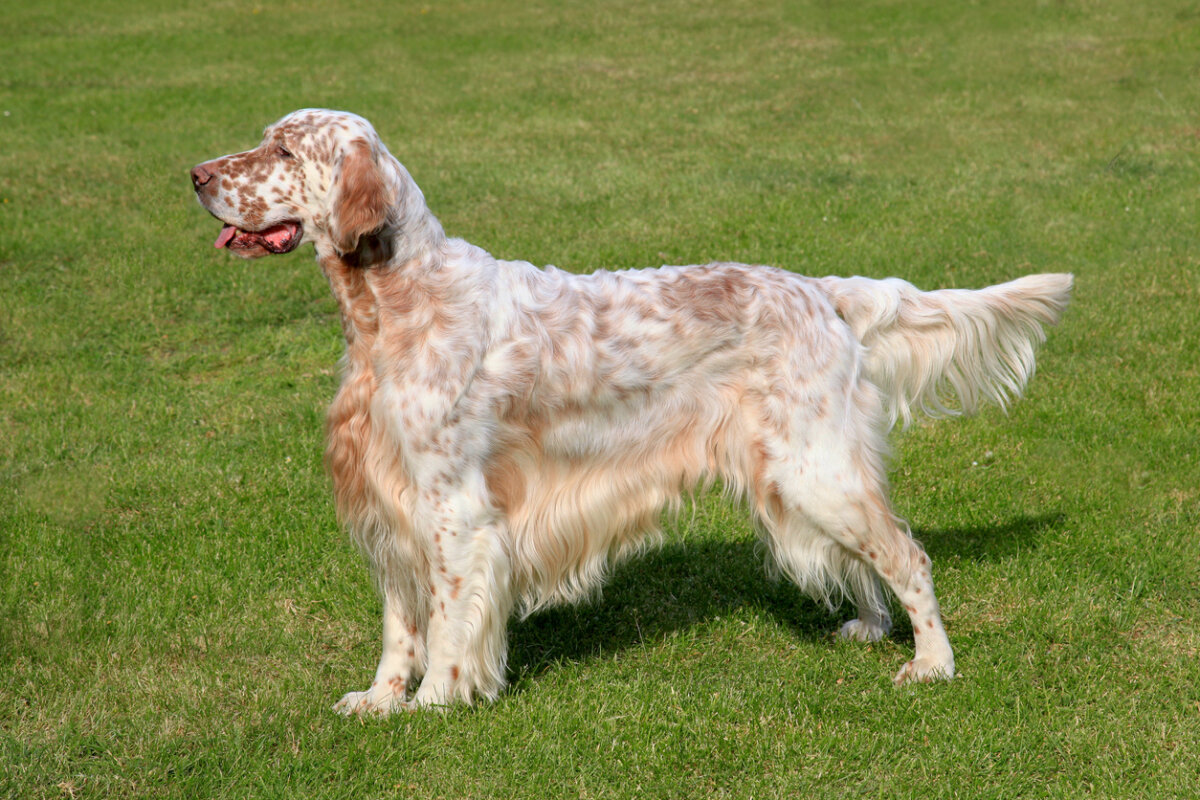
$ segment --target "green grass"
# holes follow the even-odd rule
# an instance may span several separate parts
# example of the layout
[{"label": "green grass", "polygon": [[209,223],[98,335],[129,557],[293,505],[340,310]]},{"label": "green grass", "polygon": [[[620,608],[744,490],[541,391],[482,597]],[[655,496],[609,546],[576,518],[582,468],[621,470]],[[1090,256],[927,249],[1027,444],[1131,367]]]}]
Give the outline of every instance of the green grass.
[{"label": "green grass", "polygon": [[[1200,7],[1194,2],[809,2],[338,3],[19,0],[0,15],[0,662],[0,797],[158,797],[1187,797],[1200,785],[1200,88]],[[194,162],[254,145],[263,125],[300,106],[340,107],[368,116],[419,182],[446,228],[498,254],[577,270],[733,259],[821,274],[900,275],[926,288],[982,285],[1034,271],[1075,271],[1076,302],[1045,346],[1029,397],[1010,411],[914,428],[898,437],[893,496],[930,552],[961,679],[898,690],[888,680],[912,651],[907,628],[874,647],[835,643],[839,620],[786,586],[763,581],[753,533],[742,512],[705,496],[670,529],[664,549],[617,569],[601,601],[512,623],[511,688],[492,706],[374,720],[342,720],[329,709],[342,692],[366,686],[376,663],[379,610],[364,566],[337,525],[320,461],[323,409],[335,390],[340,338],[335,307],[309,251],[247,265],[213,249],[214,223],[193,201],[186,171]]]}]

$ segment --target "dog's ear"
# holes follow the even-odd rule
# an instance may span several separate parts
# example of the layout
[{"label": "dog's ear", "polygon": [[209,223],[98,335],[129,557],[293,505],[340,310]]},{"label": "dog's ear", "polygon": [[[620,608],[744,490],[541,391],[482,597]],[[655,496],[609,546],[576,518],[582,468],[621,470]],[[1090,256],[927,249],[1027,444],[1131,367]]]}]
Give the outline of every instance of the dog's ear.
[{"label": "dog's ear", "polygon": [[329,232],[338,251],[344,254],[356,251],[360,238],[381,229],[387,221],[388,210],[392,200],[391,193],[378,160],[369,143],[363,139],[356,139],[348,146],[334,180],[335,194],[329,228]]}]

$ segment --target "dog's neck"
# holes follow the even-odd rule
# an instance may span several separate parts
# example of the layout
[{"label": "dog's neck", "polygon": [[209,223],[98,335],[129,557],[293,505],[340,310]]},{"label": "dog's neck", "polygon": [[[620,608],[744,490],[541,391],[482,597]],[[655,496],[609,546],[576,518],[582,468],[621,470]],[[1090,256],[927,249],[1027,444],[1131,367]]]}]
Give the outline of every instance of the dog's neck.
[{"label": "dog's neck", "polygon": [[[412,262],[431,263],[445,247],[447,242],[443,227],[427,205],[422,191],[403,165],[393,157],[388,156],[383,163],[383,170],[391,189],[393,198],[384,227],[369,237],[364,255],[381,260],[372,263],[404,264]],[[358,250],[365,251],[362,243]]]},{"label": "dog's neck", "polygon": [[394,240],[386,237],[367,237],[354,252],[347,255],[318,247],[318,261],[338,305],[349,357],[366,356],[372,348],[382,326],[399,326],[412,331],[416,335],[403,338],[414,345],[423,339],[430,321],[434,316],[474,319],[480,311],[472,305],[478,292],[473,291],[474,281],[453,267],[452,249],[447,244],[435,251],[423,250],[419,258],[402,261],[394,255],[383,259],[382,253],[393,253]]},{"label": "dog's neck", "polygon": [[349,350],[354,350],[358,345],[369,348],[378,330],[378,306],[376,298],[367,282],[365,270],[359,266],[357,257],[352,262],[341,254],[331,253],[318,256],[318,261],[326,277],[339,308],[344,336]]},{"label": "dog's neck", "polygon": [[359,238],[353,251],[343,253],[337,250],[330,239],[317,240],[317,259],[329,282],[341,314],[344,335],[351,350],[361,343],[369,348],[378,330],[378,316],[381,305],[389,305],[394,298],[380,297],[372,287],[381,273],[408,272],[411,279],[417,279],[440,266],[447,241],[441,224],[429,209],[419,188],[402,165],[390,156],[384,163],[384,169],[393,197],[383,228]]},{"label": "dog's neck", "polygon": [[403,166],[393,158],[386,159],[384,169],[393,193],[385,224],[379,230],[360,237],[353,252],[339,252],[327,236],[316,241],[317,257],[339,307],[348,356],[352,361],[368,359],[383,324],[411,328],[414,335],[397,338],[416,346],[427,337],[431,319],[478,319],[478,275],[457,270],[455,254],[463,243],[447,239],[441,224],[425,203],[424,195]]}]

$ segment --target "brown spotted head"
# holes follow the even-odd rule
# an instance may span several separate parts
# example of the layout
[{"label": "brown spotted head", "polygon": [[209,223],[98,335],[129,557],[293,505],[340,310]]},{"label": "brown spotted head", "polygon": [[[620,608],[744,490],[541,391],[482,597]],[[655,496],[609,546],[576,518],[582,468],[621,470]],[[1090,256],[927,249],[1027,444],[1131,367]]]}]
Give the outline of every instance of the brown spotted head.
[{"label": "brown spotted head", "polygon": [[214,245],[246,258],[290,252],[303,243],[314,242],[319,252],[328,251],[341,255],[353,254],[366,239],[405,238],[407,226],[417,236],[432,235],[427,225],[418,224],[426,217],[434,223],[432,233],[441,236],[440,228],[429,213],[419,190],[400,164],[389,153],[368,121],[352,113],[306,108],[290,114],[266,128],[262,141],[256,148],[198,164],[190,173],[199,203],[224,225]]}]

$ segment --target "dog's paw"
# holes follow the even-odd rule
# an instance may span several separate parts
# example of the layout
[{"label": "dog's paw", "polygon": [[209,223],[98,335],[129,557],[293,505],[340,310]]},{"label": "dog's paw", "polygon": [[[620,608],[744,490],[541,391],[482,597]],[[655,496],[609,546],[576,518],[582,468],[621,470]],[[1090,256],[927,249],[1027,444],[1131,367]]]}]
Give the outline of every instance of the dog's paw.
[{"label": "dog's paw", "polygon": [[878,642],[888,634],[890,627],[865,621],[861,619],[854,619],[845,623],[838,632],[838,638],[851,641],[868,642]]},{"label": "dog's paw", "polygon": [[893,680],[897,686],[915,682],[929,682],[941,680],[951,680],[954,676],[954,664],[952,659],[948,662],[944,660],[925,657],[918,657],[906,663],[896,675]]},{"label": "dog's paw", "polygon": [[332,707],[334,711],[345,716],[369,714],[384,716],[396,711],[405,709],[409,707],[403,694],[398,694],[386,686],[382,691],[378,685],[373,685],[368,691],[348,692]]}]

